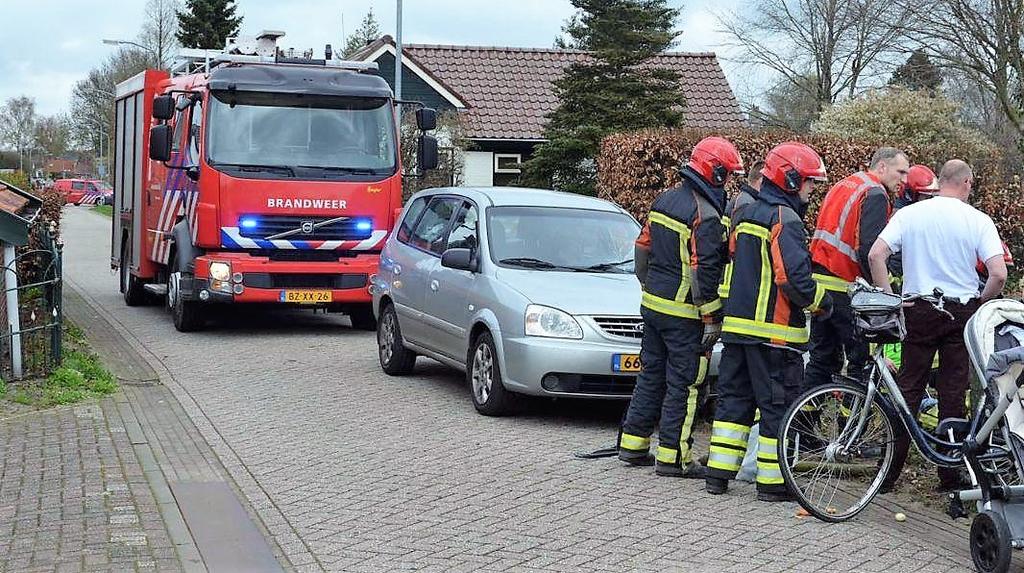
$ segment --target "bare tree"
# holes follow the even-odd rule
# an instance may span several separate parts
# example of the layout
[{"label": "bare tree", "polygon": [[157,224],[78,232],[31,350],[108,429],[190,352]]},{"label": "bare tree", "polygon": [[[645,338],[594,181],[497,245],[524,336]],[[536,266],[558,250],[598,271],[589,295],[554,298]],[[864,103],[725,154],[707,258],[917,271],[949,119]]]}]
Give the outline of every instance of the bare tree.
[{"label": "bare tree", "polygon": [[[96,68],[91,69],[86,78],[76,83],[72,92],[71,108],[73,138],[80,146],[99,151],[101,139],[108,141],[112,130],[114,108],[113,103],[116,84],[152,66],[153,62],[152,56],[140,50],[128,49],[121,49],[110,56],[108,60]],[[104,142],[103,147],[108,147]]]},{"label": "bare tree", "polygon": [[735,58],[741,63],[767,67],[781,77],[782,83],[808,95],[816,102],[818,112],[844,95],[852,96],[880,74],[889,57],[899,51],[900,31],[909,14],[905,8],[894,8],[891,0],[758,0],[747,5],[743,12],[733,12],[719,17],[720,29],[730,37],[727,46],[736,49],[740,55]]},{"label": "bare tree", "polygon": [[57,157],[65,153],[70,146],[71,132],[69,118],[63,114],[40,117],[36,123],[35,134],[35,140],[40,150],[48,157]]},{"label": "bare tree", "polygon": [[177,39],[178,25],[177,11],[181,8],[179,0],[147,0],[145,12],[145,20],[139,38],[139,42],[155,53],[157,68],[166,69],[170,65],[180,45]]},{"label": "bare tree", "polygon": [[35,142],[35,128],[36,124],[35,101],[27,96],[21,96],[8,99],[0,109],[0,141],[4,142],[19,153],[19,170],[24,170],[24,155],[31,150]]},{"label": "bare tree", "polygon": [[1003,117],[1013,128],[1017,136],[1018,146],[1024,147],[1024,45],[1021,40],[1024,29],[1024,0],[898,0],[902,10],[914,10],[919,25],[907,30],[906,35],[914,45],[940,65],[955,70],[991,95]]}]

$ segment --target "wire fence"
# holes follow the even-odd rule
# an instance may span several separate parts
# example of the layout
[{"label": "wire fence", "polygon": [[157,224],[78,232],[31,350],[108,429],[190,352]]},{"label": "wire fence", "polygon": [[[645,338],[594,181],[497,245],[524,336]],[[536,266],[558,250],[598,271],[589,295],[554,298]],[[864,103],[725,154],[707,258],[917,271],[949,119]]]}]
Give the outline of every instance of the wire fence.
[{"label": "wire fence", "polygon": [[[0,376],[4,380],[14,380],[20,363],[21,378],[44,377],[60,365],[62,358],[62,246],[51,229],[35,228],[33,246],[20,249],[13,263],[5,266],[0,274],[0,288],[6,295],[0,302]],[[9,317],[7,299],[12,294],[17,295],[18,329],[14,329],[14,321]]]}]

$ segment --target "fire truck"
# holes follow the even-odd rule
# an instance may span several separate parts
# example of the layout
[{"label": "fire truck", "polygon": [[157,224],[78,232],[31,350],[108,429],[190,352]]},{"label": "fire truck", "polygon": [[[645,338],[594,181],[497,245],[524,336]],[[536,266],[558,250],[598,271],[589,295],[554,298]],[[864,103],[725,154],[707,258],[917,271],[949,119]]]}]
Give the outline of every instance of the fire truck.
[{"label": "fire truck", "polygon": [[[224,51],[183,50],[183,61],[170,72],[148,69],[115,87],[114,203],[111,266],[120,273],[120,291],[129,307],[164,299],[178,331],[193,331],[204,327],[209,305],[261,303],[299,305],[348,314],[355,328],[375,329],[369,287],[383,244],[402,208],[402,176],[397,106],[416,102],[398,102],[374,63],[344,61],[336,58],[328,44],[324,59],[288,56],[275,45],[284,32],[265,31],[255,38],[230,39]],[[418,106],[417,174],[437,166],[437,140],[426,133],[436,127],[435,111]]]}]

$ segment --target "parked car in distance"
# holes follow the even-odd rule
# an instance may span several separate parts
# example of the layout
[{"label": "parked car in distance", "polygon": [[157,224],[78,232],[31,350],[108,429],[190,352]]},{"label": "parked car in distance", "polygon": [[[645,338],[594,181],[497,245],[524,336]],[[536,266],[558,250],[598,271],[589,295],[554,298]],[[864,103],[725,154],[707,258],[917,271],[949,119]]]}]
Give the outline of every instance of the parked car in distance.
[{"label": "parked car in distance", "polygon": [[641,291],[633,269],[633,244],[641,229],[635,219],[620,207],[596,198],[544,190],[513,188],[443,188],[419,192],[408,201],[395,231],[384,246],[378,273],[371,278],[380,362],[384,371],[393,375],[410,373],[419,354],[466,372],[474,407],[487,416],[507,413],[514,394],[617,399],[630,398],[640,366],[639,353],[643,329],[639,311]]},{"label": "parked car in distance", "polygon": [[112,204],[113,191],[109,184],[102,181],[77,178],[67,178],[54,181],[53,188],[62,193],[65,198],[65,203],[71,203],[75,205],[88,204]]}]

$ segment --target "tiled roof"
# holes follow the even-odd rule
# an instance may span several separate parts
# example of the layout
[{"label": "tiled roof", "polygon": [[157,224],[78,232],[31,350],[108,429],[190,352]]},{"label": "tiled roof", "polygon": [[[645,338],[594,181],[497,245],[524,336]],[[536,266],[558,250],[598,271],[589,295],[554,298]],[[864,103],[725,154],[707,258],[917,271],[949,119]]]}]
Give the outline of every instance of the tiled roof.
[{"label": "tiled roof", "polygon": [[[466,103],[468,107],[464,111],[468,137],[472,139],[541,139],[546,115],[558,105],[551,82],[559,77],[570,64],[589,60],[587,52],[568,50],[406,44],[403,52]],[[653,65],[674,70],[680,74],[681,90],[687,102],[684,124],[691,127],[722,128],[741,126],[744,120],[737,101],[713,53],[666,53],[654,58]],[[386,36],[363,49],[356,57],[368,57],[386,42],[393,44],[390,37]]]}]

